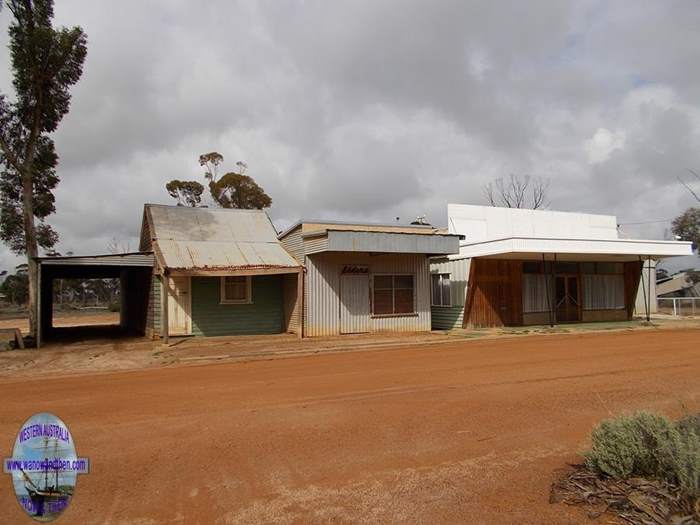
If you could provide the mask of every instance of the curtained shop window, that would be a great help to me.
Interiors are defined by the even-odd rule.
[[[414,288],[414,275],[375,275],[373,279],[373,299],[372,303],[374,315],[410,314],[415,313]]]
[[[583,276],[584,292],[584,309],[589,310],[606,310],[625,309],[624,286],[624,280],[623,275],[609,274],[587,274]]]
[[[432,292],[432,305],[437,306],[451,306],[451,296],[450,291],[451,285],[450,278],[450,274],[443,273],[445,274],[431,274]]]
[[[550,276],[544,274],[534,273],[523,273],[523,313],[533,313],[546,312],[550,311],[552,298],[553,289]],[[550,295],[550,299],[548,302],[547,294],[548,290]]]
[[[598,263],[582,263],[583,283],[583,293],[584,297],[583,306],[585,310],[612,310],[625,308],[624,266],[622,263],[610,262]]]

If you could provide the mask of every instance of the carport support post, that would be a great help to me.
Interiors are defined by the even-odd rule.
[[[163,274],[160,275],[161,289],[161,333],[163,344],[169,344],[169,328],[168,305],[168,296],[167,277]]]

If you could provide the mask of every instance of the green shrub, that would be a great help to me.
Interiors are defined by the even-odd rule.
[[[673,462],[670,468],[674,474],[676,484],[681,488],[684,494],[696,498],[700,498],[700,434],[692,428],[686,432],[681,432],[681,445],[677,451],[673,456]]]
[[[109,304],[108,308],[110,312],[119,312],[121,308],[121,307],[120,303],[116,302],[114,302]]]
[[[685,495],[692,498],[700,496],[700,424],[698,419],[689,418],[675,424],[665,417],[645,412],[603,421],[592,433],[592,448],[584,455],[588,468],[599,473],[616,478],[625,478],[636,476],[661,479],[679,486]]]

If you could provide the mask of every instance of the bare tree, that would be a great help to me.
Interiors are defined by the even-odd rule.
[[[124,242],[121,241],[114,236],[107,245],[107,249],[109,253],[115,255],[129,253],[130,251],[130,244],[128,241]]]
[[[543,208],[548,206],[547,197],[550,181],[539,177],[534,178],[528,175],[523,176],[512,174],[507,179],[499,178],[481,187],[488,201],[491,206],[499,207],[536,209]]]
[[[680,176],[676,178],[695,199],[696,201],[700,202],[700,196],[693,190],[689,184],[687,184]],[[693,175],[700,182],[700,176],[695,170],[688,169],[687,171]]]

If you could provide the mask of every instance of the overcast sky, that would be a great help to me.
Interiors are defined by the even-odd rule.
[[[446,225],[446,202],[485,204],[480,186],[493,179],[515,173],[550,178],[550,209],[618,214],[621,223],[670,220],[695,202],[675,177],[690,179],[686,168],[700,169],[700,68],[700,3],[694,1],[604,2],[600,1],[478,2],[426,0],[366,1],[119,1],[57,0],[56,23],[82,26],[89,37],[83,78],[73,90],[72,108],[55,137],[60,160],[56,215],[50,220],[60,234],[59,252],[105,252],[112,237],[136,249],[143,202],[172,203],[163,186],[172,178],[203,180],[197,155],[214,149],[225,155],[224,172],[235,168],[236,160],[246,160],[250,173],[274,200],[270,213],[279,229],[301,217],[378,221],[409,220],[424,213],[433,224]],[[622,226],[625,235],[662,239],[670,223]],[[9,52],[0,54],[0,89],[10,92]],[[0,249],[0,269],[13,266],[16,260],[4,247]],[[3,49],[10,12],[1,12]]]

